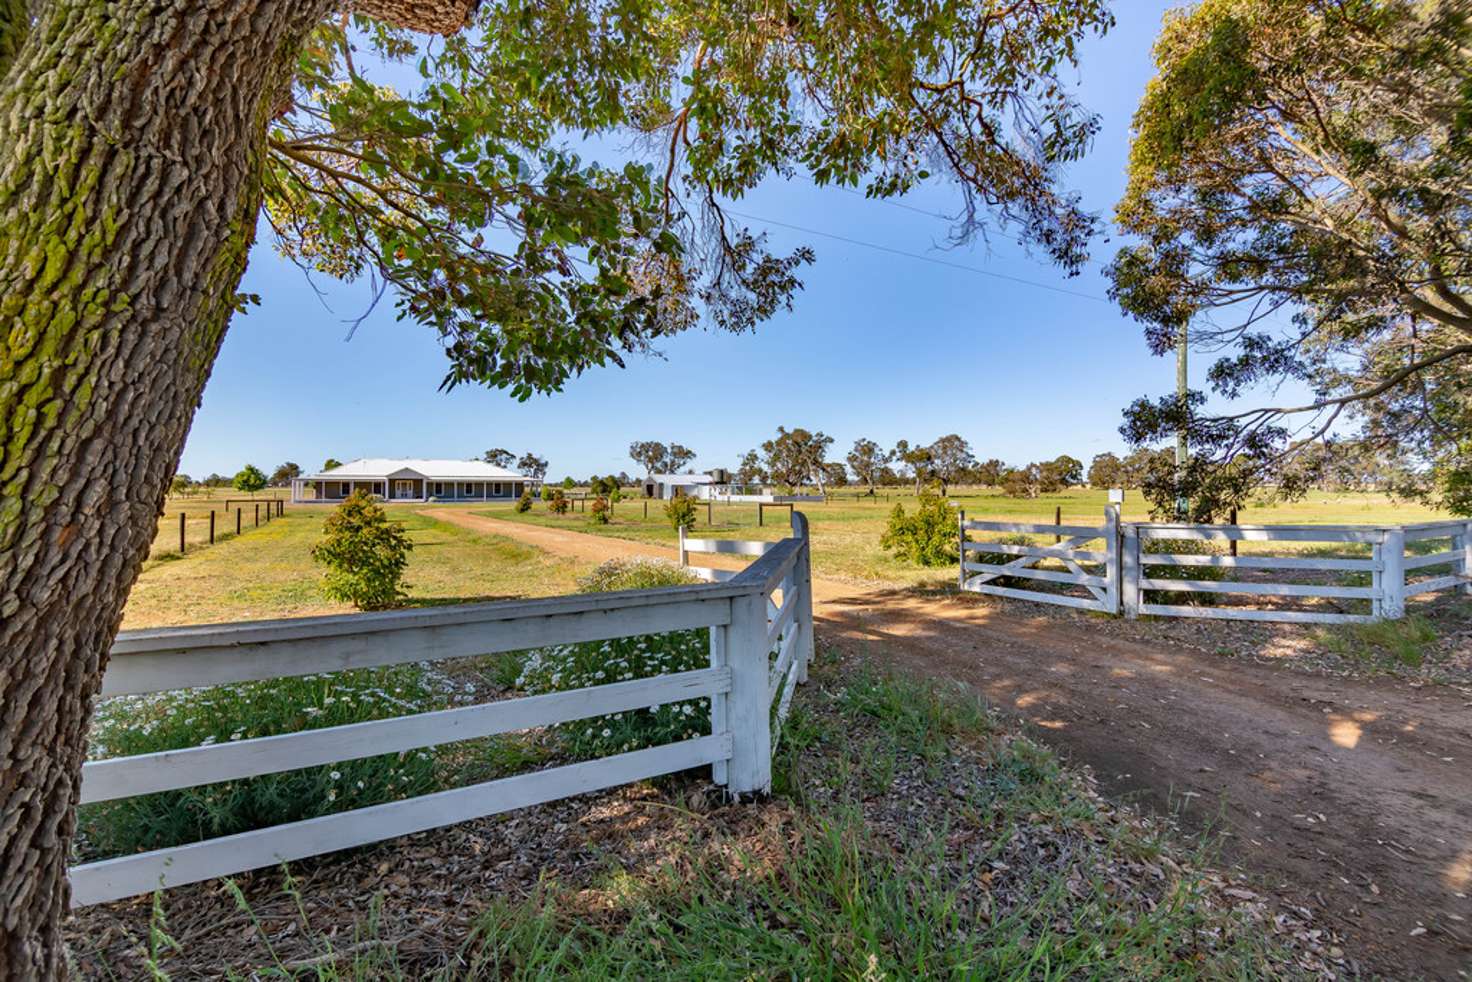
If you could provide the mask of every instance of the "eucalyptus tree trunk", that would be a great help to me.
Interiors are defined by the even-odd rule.
[[[0,913],[0,978],[58,978],[65,962],[58,928],[69,902],[65,875],[88,718],[126,597],[144,559],[185,437],[234,307],[259,209],[266,122],[287,103],[293,60],[306,34],[331,8],[325,0],[58,0],[30,6],[36,16],[0,22],[0,211]]]

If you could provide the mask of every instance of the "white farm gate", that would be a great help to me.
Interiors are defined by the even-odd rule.
[[[699,737],[227,836],[79,865],[70,870],[73,906],[89,905],[332,852],[704,765],[731,794],[770,790],[774,716],[784,717],[795,685],[805,678],[813,647],[809,541],[800,513],[791,538],[733,551],[758,558],[720,583],[375,613],[123,632],[118,638],[103,680],[102,698],[481,655],[698,628],[710,629],[710,666],[696,670],[392,718],[85,763],[80,803],[99,802],[423,748],[703,697],[711,700],[711,732]]]
[[[959,585],[962,590],[1018,599],[1031,600],[1114,614],[1119,609],[1120,583],[1118,555],[1119,543],[1119,514],[1117,506],[1107,507],[1103,526],[1089,526],[1009,522],[967,521],[963,511],[960,515],[960,555]],[[1049,546],[991,540],[975,542],[968,537],[971,532],[1053,536],[1057,541]],[[998,583],[1005,578],[1027,579],[1078,588],[1072,593],[1046,592]],[[1062,570],[1037,568],[1043,560],[1052,560],[1066,567]]]
[[[1116,505],[1109,505],[1102,526],[970,521],[961,513],[959,587],[964,590],[1133,617],[1143,615],[1301,623],[1360,623],[1404,617],[1406,599],[1452,589],[1472,594],[1472,521],[1434,522],[1395,526],[1120,523]],[[971,540],[970,532],[1007,533],[1055,537],[1055,544]],[[1237,554],[1236,543],[1286,543],[1293,554]],[[1005,577],[1043,581],[1055,589],[1029,589],[997,582]],[[1191,549],[1190,543],[1231,542],[1231,554]],[[1239,597],[1239,604],[1202,602],[1202,597]],[[1224,576],[1191,576],[1193,570],[1230,571]],[[1358,611],[1339,609],[1345,601],[1362,608]]]

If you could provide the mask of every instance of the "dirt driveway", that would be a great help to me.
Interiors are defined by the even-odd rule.
[[[970,596],[928,596],[817,579],[814,584],[820,635],[827,644],[866,649],[874,659],[973,686],[995,704],[1029,721],[1038,737],[1094,770],[1106,792],[1177,814],[1185,827],[1226,832],[1226,856],[1278,893],[1311,910],[1316,921],[1342,936],[1347,955],[1393,977],[1472,978],[1472,699],[1454,690],[1384,681],[1361,683],[1231,660],[1186,647],[1120,638],[1094,618],[1039,616],[1029,606]],[[527,542],[550,552],[593,562],[628,554],[672,557],[673,549],[438,509],[431,516]]]

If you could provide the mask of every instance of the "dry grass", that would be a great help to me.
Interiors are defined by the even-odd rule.
[[[321,570],[311,561],[310,550],[319,539],[322,522],[330,510],[319,506],[288,506],[284,516],[238,537],[172,559],[151,561],[132,590],[124,614],[124,628],[234,621],[347,612],[352,608],[326,599],[319,590]],[[405,577],[410,606],[554,595],[572,592],[581,567],[502,537],[478,533],[424,516],[409,508],[389,508],[391,516],[404,522],[415,545]]]

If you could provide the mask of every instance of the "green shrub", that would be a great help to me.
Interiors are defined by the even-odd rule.
[[[611,506],[608,497],[599,496],[593,499],[589,506],[589,519],[591,523],[607,525],[610,521],[611,515]]]
[[[640,589],[689,584],[700,582],[698,577],[685,568],[661,559],[634,558],[609,560],[600,564],[592,572],[577,580],[579,592],[588,593]]]
[[[896,503],[880,541],[881,547],[892,552],[900,559],[923,566],[942,566],[955,564],[958,560],[958,512],[935,494],[922,493],[913,514],[907,514],[902,503]]]
[[[549,502],[555,497],[556,489],[550,485],[543,485],[541,489],[540,496],[544,502]]]
[[[707,628],[535,649],[527,654],[516,686],[530,694],[570,690],[665,674],[696,670],[709,666],[709,636]],[[570,754],[582,758],[625,752],[706,734],[710,732],[709,698],[700,698],[649,707],[562,724],[555,729]],[[633,559],[607,561],[579,581],[579,590],[586,593],[645,588],[698,582],[689,571],[660,560]]]
[[[110,699],[99,704],[91,729],[89,755],[94,758],[136,755],[354,723],[444,707],[448,702],[417,665],[381,668]],[[78,810],[78,832],[83,853],[89,857],[116,855],[186,843],[414,796],[436,789],[436,755],[432,749],[373,757],[87,805]]]
[[[356,491],[341,503],[324,523],[323,538],[312,550],[312,558],[327,567],[323,580],[323,593],[332,599],[350,602],[363,611],[391,608],[405,595],[401,587],[401,579],[413,546],[400,523],[390,521],[384,509],[365,491]]]
[[[531,510],[533,503],[533,496],[529,490],[524,490],[516,502],[515,509],[516,513],[525,513]]]
[[[677,529],[683,527],[688,529],[694,527],[696,520],[696,505],[694,499],[687,496],[681,495],[670,500],[665,506],[664,511],[672,526]]]

